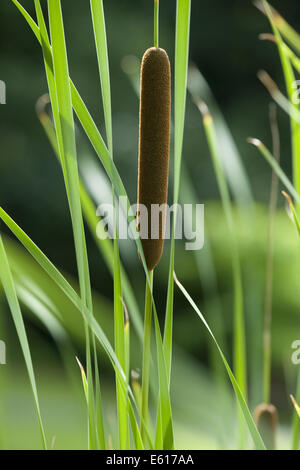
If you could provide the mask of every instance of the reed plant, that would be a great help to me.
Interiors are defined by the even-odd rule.
[[[202,313],[176,274],[176,208],[173,214],[164,324],[162,329],[156,307],[153,272],[163,254],[164,238],[164,215],[161,220],[158,239],[144,240],[139,208],[142,203],[149,209],[154,204],[165,204],[168,197],[170,131],[173,126],[173,159],[172,202],[175,208],[185,192],[192,187],[182,157],[188,76],[191,0],[177,0],[174,79],[174,114],[171,113],[172,82],[170,61],[159,40],[159,0],[154,0],[153,45],[145,52],[141,65],[139,158],[138,163],[138,212],[136,221],[126,189],[113,157],[114,149],[108,45],[103,0],[90,0],[91,14],[98,67],[106,135],[104,139],[70,76],[61,0],[48,0],[48,24],[40,0],[34,0],[36,22],[18,0],[10,0],[23,16],[41,47],[49,92],[37,104],[37,114],[56,155],[64,182],[72,227],[79,286],[78,292],[34,242],[1,206],[0,218],[73,306],[80,313],[85,339],[85,360],[78,358],[84,393],[88,426],[87,448],[99,450],[110,449],[158,449],[171,450],[176,448],[176,435],[172,410],[172,385],[174,291],[177,286],[204,326],[215,363],[215,375],[219,377],[220,363],[232,386],[238,406],[239,422],[237,444],[239,448],[254,447],[263,450],[274,446],[273,434],[266,435],[277,427],[277,415],[271,404],[271,288],[267,289],[265,336],[269,338],[265,353],[263,403],[253,417],[248,404],[247,364],[244,304],[245,289],[234,215],[234,203],[250,214],[253,209],[253,201],[247,178],[229,132],[217,107],[210,108],[189,84],[194,101],[202,114],[204,128],[221,197],[231,245],[233,300],[233,369],[224,351],[225,335],[221,317],[215,334]],[[294,68],[299,66],[300,38],[287,23],[278,19],[278,15],[265,0],[257,5],[268,16],[279,52],[289,97],[283,99],[275,87],[271,86],[274,98],[290,115],[293,170],[293,184],[280,167],[279,161],[257,138],[248,140],[257,147],[273,169],[273,181],[270,208],[270,234],[272,238],[278,179],[294,199],[297,208],[292,205],[293,219],[299,230],[300,147],[299,105],[293,104]],[[114,240],[96,237],[98,222],[95,204],[79,173],[75,123],[75,114],[111,184],[111,192],[114,205]],[[39,403],[37,385],[17,289],[5,243],[0,236],[0,276],[16,328],[27,368],[38,418],[43,448],[49,447],[49,438]],[[110,341],[95,313],[86,239],[86,228],[90,231],[113,279],[114,341]],[[126,202],[122,210],[126,213],[128,226],[138,225],[135,241],[146,284],[143,317],[135,292],[120,256],[119,235],[116,213],[121,195]],[[99,363],[98,347],[104,351],[114,372],[116,392],[117,430],[109,431]],[[220,131],[226,134],[231,149],[230,158],[244,182],[242,190],[226,169],[220,146]],[[132,329],[134,329],[142,349],[141,376],[131,374]],[[293,448],[298,448],[300,427],[297,404],[300,400],[300,377],[299,373],[293,428]],[[203,258],[196,258],[200,276],[203,272],[201,263],[204,258],[212,285],[216,285],[214,266],[208,247]],[[270,262],[268,286],[272,283]],[[268,415],[263,426],[262,415]],[[151,227],[151,215],[146,224]],[[295,52],[282,39],[287,40]]]

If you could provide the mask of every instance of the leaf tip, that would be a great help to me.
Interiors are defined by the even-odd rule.
[[[263,144],[262,143],[259,139],[250,137],[248,137],[247,140],[247,142],[255,146],[261,148]]]
[[[123,304],[124,320],[124,325],[125,331],[129,326],[129,315],[127,307],[124,299],[122,298],[121,297],[122,306]]]
[[[84,369],[78,357],[76,355],[75,358],[80,369],[82,373],[84,373]]]
[[[36,113],[39,119],[42,119],[46,114],[45,108],[50,102],[50,97],[48,93],[46,93],[39,97],[36,103],[35,107]]]
[[[281,193],[285,198],[290,206],[291,207],[293,208],[294,206],[290,196],[283,190],[282,189]]]
[[[268,91],[272,97],[278,90],[278,88],[275,82],[265,70],[259,70],[257,74],[257,76],[258,78]]]
[[[203,120],[210,121],[212,119],[207,105],[205,102],[198,97],[194,95],[192,95],[193,101],[201,113],[203,117]]]
[[[293,395],[291,393],[290,398],[295,409],[299,417],[300,417],[300,408]]]
[[[259,40],[265,40],[270,41],[276,44],[277,44],[277,39],[273,34],[267,33],[262,33],[258,35]]]

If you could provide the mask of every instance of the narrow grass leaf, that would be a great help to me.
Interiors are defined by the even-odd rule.
[[[288,204],[292,214],[292,217],[296,227],[298,235],[300,236],[300,222],[296,212],[295,207],[289,195],[284,191],[282,191],[282,194],[285,198]]]
[[[234,346],[233,350],[234,358],[234,369],[238,384],[244,396],[247,397],[247,370],[246,349],[243,290],[241,266],[237,240],[236,237],[230,196],[220,156],[221,152],[212,117],[204,103],[200,103],[198,106],[203,115],[203,122],[217,180],[227,224],[231,240],[231,257],[233,281],[234,293]],[[244,445],[244,429],[245,429],[243,417],[240,415],[239,445],[242,449]]]
[[[176,38],[175,51],[175,98],[174,109],[174,185],[173,204],[177,205],[179,196],[180,180],[181,165],[183,141],[185,116],[186,95],[189,48],[190,23],[191,7],[191,0],[177,0]],[[166,364],[166,369],[169,385],[170,383],[172,355],[173,308],[174,298],[174,286],[173,275],[175,260],[175,242],[176,210],[173,215],[173,223],[171,245],[169,270],[168,279],[168,288],[165,320],[164,335],[164,349]]]
[[[0,210],[0,217],[16,237],[48,275],[64,293],[83,316],[89,325],[103,349],[106,353],[115,371],[118,371],[120,380],[125,390],[127,389],[132,402],[139,413],[139,407],[136,406],[135,400],[132,391],[126,382],[126,377],[113,348],[107,337],[101,327],[86,306],[84,306],[81,299],[77,293],[64,277],[51,262],[46,256],[28,236],[1,207]],[[130,420],[136,420],[134,412]],[[149,440],[150,433],[147,428],[147,435]],[[134,426],[137,427],[137,422]],[[132,407],[131,402],[129,406]]]
[[[220,355],[225,367],[233,387],[239,404],[243,414],[248,427],[250,433],[257,450],[266,450],[264,444],[255,424],[246,402],[244,396],[232,371],[214,335],[204,317],[191,297],[183,286],[178,280],[174,274],[176,284],[179,288],[199,317],[206,328],[216,347]]]
[[[283,95],[274,81],[265,70],[260,70],[257,75],[259,79],[267,89],[274,100],[278,105],[281,108],[293,119],[300,125],[300,111]]]
[[[300,205],[300,196],[291,182],[283,171],[278,163],[274,157],[271,153],[259,139],[253,138],[248,138],[247,141],[251,144],[258,148],[260,152],[273,169],[281,181],[288,191],[297,202]]]
[[[37,389],[34,371],[26,332],[20,307],[18,300],[12,275],[3,242],[1,235],[0,236],[0,277],[11,312],[21,346],[25,361],[29,377],[38,419],[41,435],[43,447],[46,451],[47,446],[45,433],[41,415]]]
[[[62,133],[63,145],[63,151],[60,159],[65,160],[66,170],[68,178],[68,186],[70,201],[70,208],[73,225],[76,252],[77,252],[78,271],[82,297],[85,304],[87,302],[90,288],[89,279],[86,279],[86,258],[85,254],[86,250],[84,235],[82,229],[82,221],[80,200],[79,193],[79,183],[77,163],[77,156],[75,140],[75,133],[69,79],[68,67],[60,0],[49,0],[49,15],[53,52],[53,58],[54,74],[57,97],[60,119],[60,125]]]
[[[72,81],[70,80],[72,103],[75,111],[82,125],[94,148],[102,163],[107,174],[111,181],[118,196],[125,196],[127,202],[125,208],[126,214],[129,209],[128,218],[128,222],[130,223],[135,220],[130,208],[130,203],[125,190],[123,183],[117,170],[110,156],[109,152],[97,127]],[[34,21],[28,21],[28,15],[25,15],[23,10],[21,8],[21,12],[33,31],[33,32],[41,44],[41,34],[40,30]],[[139,237],[135,239],[140,255],[141,259],[148,283],[150,282],[147,270],[145,259],[142,248],[141,242]],[[95,326],[93,317],[86,320],[91,323],[94,329]],[[50,54],[52,50],[49,48]]]
[[[80,181],[80,198],[84,217],[91,234],[111,274],[113,275],[113,246],[110,238],[105,237],[105,232],[104,227],[96,214],[96,207],[92,199],[86,189],[81,179]],[[123,288],[123,294],[129,310],[131,313],[132,322],[141,341],[143,341],[143,326],[138,304],[132,287],[124,268],[120,263],[121,272],[121,276]],[[46,100],[46,97],[41,97],[37,106],[37,114],[53,149],[59,161],[60,160],[59,156],[56,133],[50,118],[44,108]]]
[[[234,198],[243,212],[246,205],[248,210],[254,200],[249,180],[239,151],[227,123],[219,106],[208,84],[198,68],[194,65],[189,65],[188,89],[194,101],[204,100],[208,107],[213,118],[217,136],[221,146],[227,150],[221,154],[222,161],[228,182]]]
[[[97,55],[101,86],[107,139],[109,152],[111,159],[113,159],[112,120],[110,80],[105,20],[102,0],[90,0],[91,9],[95,42]],[[114,216],[114,266],[114,309],[115,331],[115,351],[124,370],[126,366],[125,361],[125,331],[122,298],[121,271],[117,233],[116,216],[115,214],[116,208],[113,188]],[[120,450],[125,450],[128,445],[128,430],[126,397],[119,382],[116,377],[118,411]]]
[[[273,8],[269,3],[265,2],[265,3],[261,0],[255,0],[254,3],[260,11],[261,11],[265,14],[269,14],[271,16],[275,26],[277,27],[280,32],[290,44],[293,47],[300,53],[300,36],[298,32],[288,24],[288,22],[280,15],[278,11]]]
[[[128,217],[128,223],[134,222],[135,218],[130,208],[130,201],[119,173],[113,161],[110,156],[109,152],[101,135],[83,100],[77,90],[70,78],[72,102],[74,110],[84,130],[92,145],[104,168],[116,192],[117,196],[124,196],[126,202],[122,207]],[[23,9],[19,9],[33,31],[40,44],[42,43],[40,29],[32,19],[28,22],[28,12],[25,16]],[[135,240],[141,259],[141,261],[149,284],[149,278],[146,264],[140,239],[137,233]],[[46,45],[47,49],[47,54],[50,58],[52,55],[51,48]]]
[[[295,399],[293,396],[294,395],[289,396],[291,397],[291,400],[298,415],[300,418],[300,408]]]
[[[109,151],[112,157],[113,142],[112,131],[111,93],[110,84],[109,64],[107,46],[107,42],[105,21],[103,5],[103,0],[90,0],[94,33],[95,42],[100,76],[105,121],[106,133]]]
[[[88,385],[86,376],[85,371],[81,363],[77,357],[76,356],[76,360],[80,369],[82,381],[83,388],[85,396],[87,402],[88,404]]]
[[[92,311],[91,291],[87,253],[79,193],[79,183],[73,114],[67,56],[62,15],[60,0],[49,0],[48,3],[50,28],[52,43],[54,82],[48,89],[54,110],[58,107],[58,114],[54,112],[54,118],[59,137],[58,140],[61,160],[69,203],[75,246],[81,296],[84,304]],[[88,390],[89,447],[96,450],[99,446],[95,419],[94,398],[89,331],[87,326],[84,322],[86,334],[86,351]],[[39,21],[47,78],[51,73],[51,58],[47,47],[49,43],[39,1],[35,1]]]
[[[264,7],[271,25],[274,34],[276,38],[284,76],[289,100],[295,112],[299,112],[299,105],[294,101],[295,87],[296,80],[292,66],[284,48],[284,43],[273,19],[271,8],[267,2],[263,0]],[[300,193],[300,126],[293,114],[291,115],[291,133],[292,149],[293,171],[293,182],[297,192]],[[297,210],[299,209],[298,202],[297,204]]]
[[[299,413],[299,408],[295,399],[291,394],[291,398],[295,408],[296,412],[293,417],[293,421],[292,428],[293,426],[292,441],[292,447],[291,445],[292,450],[298,450],[299,446],[300,424],[298,417]],[[295,224],[298,236],[300,236],[300,223],[293,203],[289,195],[284,191],[281,192],[286,199],[290,209],[292,218]],[[296,397],[298,401],[300,398],[300,370],[298,370],[297,374],[296,393]]]

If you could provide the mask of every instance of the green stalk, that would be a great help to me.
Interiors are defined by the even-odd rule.
[[[143,353],[142,382],[142,389],[141,412],[141,435],[144,442],[145,438],[145,430],[144,426],[146,422],[147,424],[149,419],[148,410],[149,386],[150,364],[151,336],[152,312],[152,300],[153,278],[153,271],[149,271],[150,287],[146,279],[145,300],[144,332]]]
[[[105,432],[104,423],[102,397],[100,380],[98,360],[96,342],[94,333],[92,337],[93,341],[94,362],[95,372],[95,391],[96,413],[96,428],[99,440],[100,450],[105,450],[106,448]]]
[[[121,292],[121,283],[120,268],[118,244],[114,242],[114,320],[115,342],[115,351],[124,372],[126,370],[125,347],[125,332],[124,315],[122,301],[119,293]],[[127,408],[127,395],[120,381],[118,371],[116,377],[117,400],[118,412],[119,434],[120,450],[126,450],[128,445],[128,431]]]
[[[154,47],[159,47],[159,0],[154,0]]]
[[[129,316],[125,302],[123,302],[124,313],[125,317],[124,326],[125,348],[125,372],[127,383],[129,383],[130,379],[130,320]]]

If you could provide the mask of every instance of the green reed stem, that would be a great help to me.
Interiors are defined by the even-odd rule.
[[[159,0],[154,0],[154,47],[159,47]]]
[[[143,355],[142,382],[142,393],[141,416],[141,436],[144,442],[145,436],[145,425],[148,421],[148,412],[149,390],[150,361],[151,335],[152,311],[152,299],[153,277],[153,271],[149,271],[150,287],[146,281],[145,302],[144,332]]]

